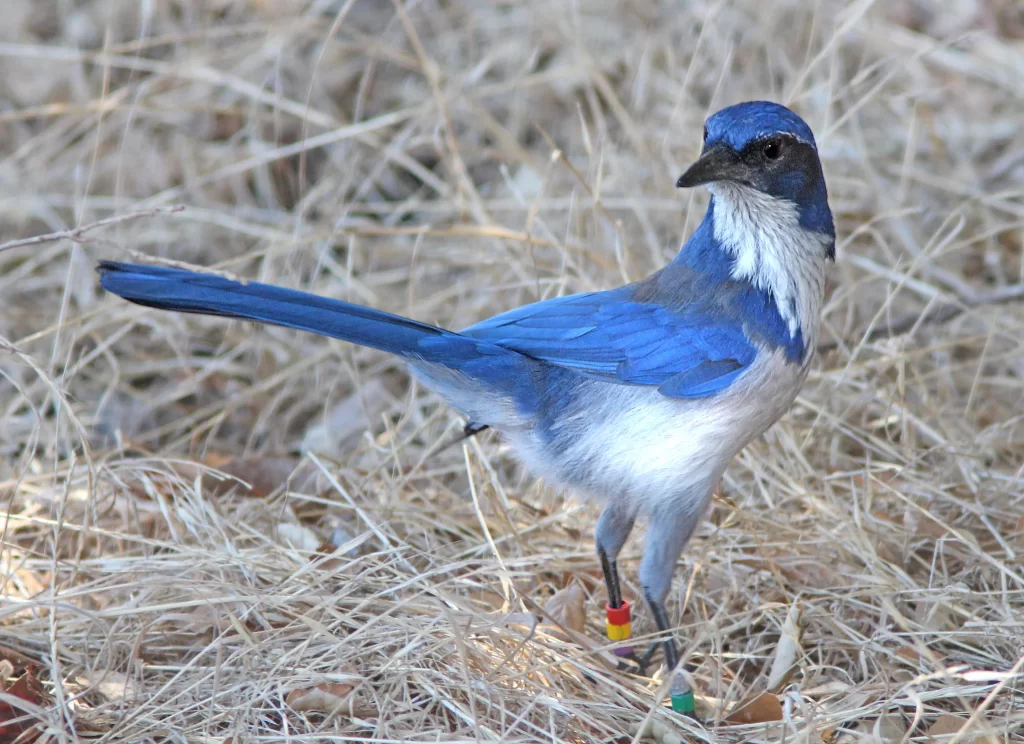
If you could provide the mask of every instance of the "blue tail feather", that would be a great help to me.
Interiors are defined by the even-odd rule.
[[[107,290],[137,304],[167,310],[245,319],[313,332],[392,353],[410,360],[442,365],[456,370],[481,356],[509,356],[508,351],[441,328],[370,308],[299,291],[255,282],[241,283],[215,275],[172,268],[104,261],[98,265],[102,286]]]

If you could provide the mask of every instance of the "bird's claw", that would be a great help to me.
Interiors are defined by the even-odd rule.
[[[665,650],[667,658],[675,659],[676,664],[664,666],[668,673],[673,675],[669,696],[672,708],[676,712],[698,720],[694,710],[694,694],[684,672],[692,672],[696,668],[688,662],[682,669],[674,668],[678,662],[678,655],[674,643],[670,640],[665,641],[654,641],[641,656],[634,651],[624,654],[617,654],[620,660],[617,665],[618,671],[652,679],[651,667],[659,649]]]

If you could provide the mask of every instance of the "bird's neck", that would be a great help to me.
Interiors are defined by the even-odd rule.
[[[717,182],[710,187],[712,199],[704,219],[678,258],[696,269],[711,273],[721,280],[729,279],[748,283],[771,298],[792,339],[801,333],[804,349],[813,349],[816,341],[820,311],[824,293],[825,265],[833,237],[802,226],[797,206],[791,202],[766,195],[747,187]]]

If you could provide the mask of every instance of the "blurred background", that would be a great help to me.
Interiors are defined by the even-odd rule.
[[[837,222],[838,256],[830,274],[819,356],[794,410],[729,468],[708,521],[688,548],[670,602],[697,669],[698,708],[712,736],[820,741],[1010,740],[1021,735],[1024,514],[1024,263],[1024,6],[1013,0],[850,2],[474,0],[4,0],[0,42],[0,491],[4,511],[0,572],[0,739],[139,741],[349,740],[629,741],[640,734],[667,742],[688,725],[659,707],[657,682],[616,673],[603,644],[603,586],[591,543],[595,512],[520,471],[495,436],[437,451],[463,424],[385,355],[289,330],[147,311],[101,293],[92,267],[99,258],[206,267],[349,300],[456,329],[524,302],[636,280],[667,262],[703,216],[707,194],[674,190],[675,179],[699,152],[704,117],[739,100],[765,98],[791,105],[815,130]],[[627,594],[636,590],[639,536],[622,559]],[[642,611],[633,632],[650,631]]]

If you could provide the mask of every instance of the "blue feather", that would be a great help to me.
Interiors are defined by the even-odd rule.
[[[621,384],[663,386],[677,376],[679,381],[661,390],[671,397],[703,397],[722,389],[708,387],[709,375],[720,367],[713,363],[730,360],[723,374],[735,372],[736,365],[744,368],[755,360],[757,349],[744,332],[741,319],[716,317],[712,307],[692,303],[674,310],[652,302],[636,302],[632,298],[635,285],[601,293],[601,303],[594,303],[595,294],[568,296],[524,306],[492,318],[464,330],[463,334],[583,375]],[[682,373],[702,367],[704,371],[693,377],[707,392],[687,388]],[[580,334],[569,333],[569,317],[579,323]]]
[[[103,288],[139,304],[166,310],[214,315],[264,322],[330,336],[396,354],[413,361],[421,360],[458,370],[470,363],[488,360],[492,366],[492,379],[508,372],[509,362],[517,361],[516,356],[496,345],[478,341],[434,326],[359,305],[256,282],[240,283],[220,276],[170,268],[102,261],[98,267]]]

